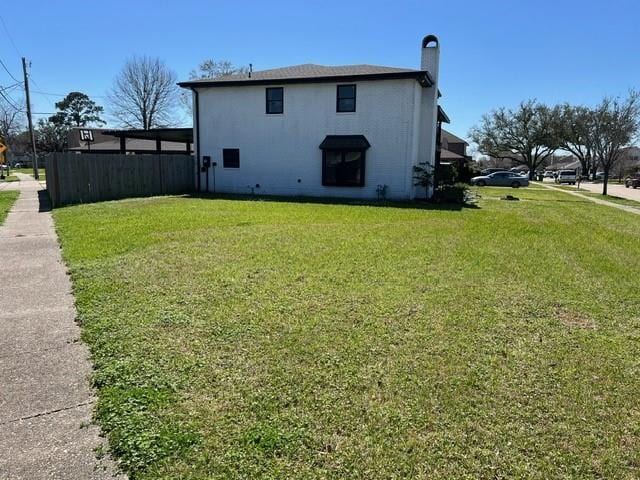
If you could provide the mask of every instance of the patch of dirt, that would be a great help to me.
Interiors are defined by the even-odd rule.
[[[563,308],[556,308],[556,316],[562,323],[571,328],[580,328],[584,329],[595,330],[597,326],[594,320],[588,316],[567,310]]]

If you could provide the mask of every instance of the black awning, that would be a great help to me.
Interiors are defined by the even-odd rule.
[[[450,120],[446,113],[442,107],[438,106],[437,115],[437,120],[440,122],[446,123],[450,123]]]
[[[352,150],[357,151],[369,149],[370,144],[364,135],[327,135],[319,146],[320,149],[327,150]]]

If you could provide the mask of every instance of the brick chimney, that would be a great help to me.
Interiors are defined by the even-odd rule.
[[[421,70],[427,70],[434,81],[437,91],[439,72],[439,41],[435,35],[427,35],[422,39],[421,62]]]

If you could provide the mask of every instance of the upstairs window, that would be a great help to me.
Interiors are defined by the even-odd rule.
[[[350,85],[337,85],[337,95],[336,112],[356,112],[356,84]]]
[[[224,148],[223,151],[223,168],[239,168],[240,166],[239,149],[235,148]]]
[[[266,114],[283,114],[283,87],[273,87],[271,88],[266,88]]]

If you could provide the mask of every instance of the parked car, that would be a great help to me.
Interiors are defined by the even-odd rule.
[[[555,172],[550,170],[545,170],[543,174],[544,178],[554,178],[554,176]]]
[[[625,186],[626,188],[630,188],[630,187],[635,189],[639,187],[640,185],[640,173],[636,173],[631,175],[625,179]]]
[[[559,184],[565,183],[575,185],[577,180],[576,174],[576,170],[560,170],[557,175],[555,182]]]
[[[528,178],[514,172],[506,171],[500,171],[486,175],[475,177],[471,179],[471,184],[479,186],[509,186],[514,188],[525,187],[529,185],[529,181]]]
[[[605,172],[596,172],[595,179],[597,181],[604,181],[605,176]]]
[[[490,174],[498,172],[502,172],[509,171],[505,168],[501,168],[491,167],[492,168],[487,168],[480,171],[481,175],[484,176],[490,175]]]

